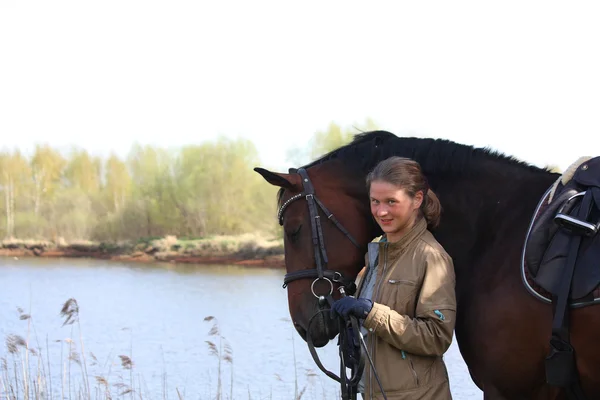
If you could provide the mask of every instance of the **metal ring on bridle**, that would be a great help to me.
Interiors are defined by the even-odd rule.
[[[311,291],[313,295],[317,298],[320,298],[320,296],[315,293],[314,289],[314,285],[317,281],[322,280],[326,280],[330,285],[330,291],[328,295],[331,295],[333,292],[333,284],[331,280],[325,277],[321,277],[323,278],[317,278],[312,282],[311,287]]]

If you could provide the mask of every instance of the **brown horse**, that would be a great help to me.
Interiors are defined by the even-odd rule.
[[[381,233],[371,216],[364,176],[378,162],[393,155],[412,158],[420,163],[443,207],[441,224],[433,233],[453,258],[456,272],[458,309],[456,329],[457,343],[474,382],[484,393],[484,399],[556,399],[567,398],[563,391],[546,383],[544,361],[549,351],[553,310],[551,305],[533,296],[524,283],[521,268],[522,250],[532,216],[541,198],[559,175],[486,149],[479,149],[445,140],[399,138],[388,132],[378,131],[358,135],[353,142],[330,153],[306,166],[306,180],[293,169],[286,173],[274,173],[261,168],[255,168],[270,184],[280,187],[278,201],[283,228],[289,309],[296,330],[306,341],[308,333],[315,346],[323,346],[337,335],[336,325],[325,316],[316,318],[307,334],[308,321],[321,308],[317,296],[331,292],[328,279],[317,279],[316,266],[325,271],[335,287],[341,282],[354,278],[363,266],[367,243]],[[570,316],[571,342],[576,352],[576,363],[582,388],[589,399],[600,398],[600,308],[595,306],[572,308]],[[307,188],[311,184],[317,201],[307,208],[308,199],[301,195]],[[322,218],[316,230],[309,213],[316,213],[337,223]],[[321,205],[329,210],[324,214]]]

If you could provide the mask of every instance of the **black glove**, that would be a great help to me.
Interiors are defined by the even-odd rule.
[[[344,318],[346,318],[350,315],[354,315],[356,317],[360,319],[365,319],[371,310],[373,305],[372,301],[364,298],[357,299],[353,297],[344,297],[333,303],[331,311],[331,317],[334,318],[340,315]]]

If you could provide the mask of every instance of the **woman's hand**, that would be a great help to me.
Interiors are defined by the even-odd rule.
[[[334,302],[331,311],[331,317],[335,318],[339,315],[346,319],[349,315],[353,315],[358,318],[362,319],[366,318],[371,310],[373,305],[372,301],[364,298],[357,299],[353,297],[344,297],[339,300]]]

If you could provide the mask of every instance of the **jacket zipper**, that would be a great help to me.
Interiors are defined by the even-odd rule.
[[[384,253],[384,258],[383,269],[381,273],[381,277],[380,281],[374,291],[372,298],[374,302],[378,301],[378,296],[380,287],[382,282],[385,275],[387,264],[387,249],[388,243],[386,242],[383,247]],[[376,341],[374,335],[371,335],[371,353],[373,360],[374,365],[376,364],[375,343]],[[369,369],[369,377],[370,399],[374,398],[374,391],[372,383],[373,372],[372,369]],[[381,252],[379,255],[379,260],[381,260]]]
[[[412,358],[409,355],[408,357],[409,365],[415,381],[416,386],[419,386],[419,382],[417,374],[413,364]]]

